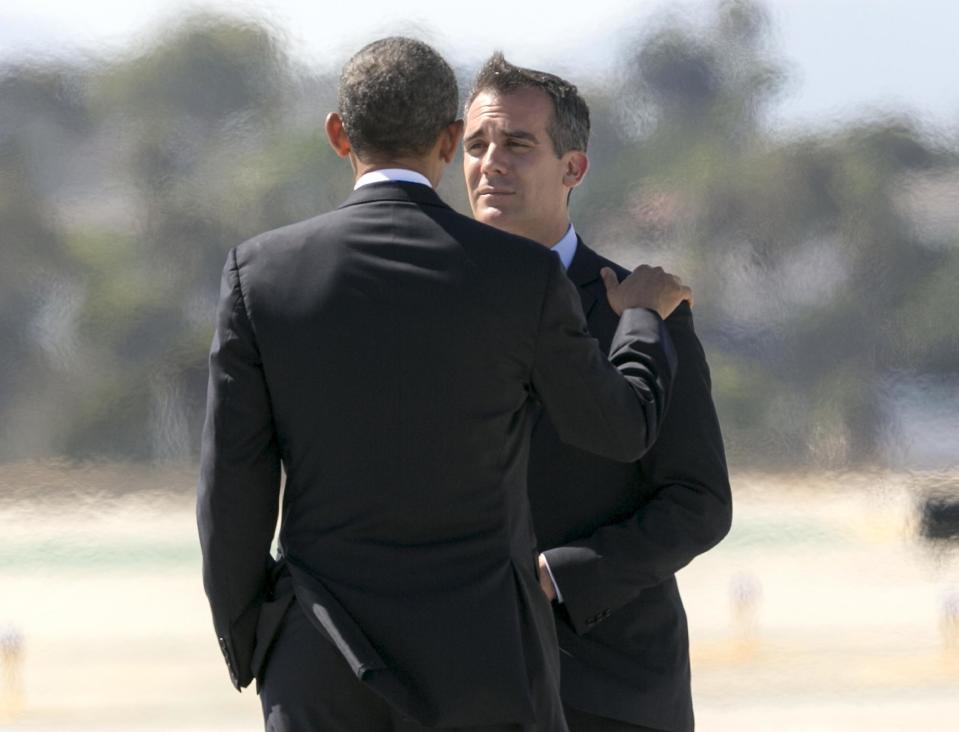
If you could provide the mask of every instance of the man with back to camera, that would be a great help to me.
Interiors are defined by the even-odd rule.
[[[529,490],[537,538],[543,553],[538,557],[544,593],[553,601],[562,660],[562,694],[569,726],[573,732],[659,730],[682,732],[693,729],[687,626],[674,572],[725,537],[731,522],[731,497],[721,435],[710,393],[710,376],[688,303],[682,303],[665,321],[680,362],[667,412],[657,443],[637,463],[622,463],[561,444],[549,412],[533,419],[529,469]],[[582,181],[588,167],[589,110],[575,86],[553,75],[513,66],[496,53],[477,75],[466,109],[464,168],[471,206],[476,219],[535,241],[557,253],[579,293],[589,329],[604,349],[609,348],[621,312],[604,297],[604,286],[627,272],[587,247],[577,236],[569,219],[568,202],[572,189]]]
[[[536,244],[463,217],[441,202],[432,189],[454,156],[462,134],[455,78],[447,63],[427,45],[392,37],[364,47],[343,67],[336,112],[327,117],[326,130],[333,148],[354,166],[356,189],[336,211],[255,237],[230,251],[225,265],[213,345],[197,507],[205,583],[217,634],[234,684],[239,690],[255,676],[268,731],[436,729],[566,731],[559,695],[559,663],[550,604],[540,590],[526,488],[529,412],[534,394],[546,406],[564,440],[615,459],[636,460],[655,438],[676,363],[662,320],[690,293],[673,276],[642,266],[607,294],[626,309],[607,360],[585,328],[576,293],[555,257]],[[268,553],[278,513],[281,464],[286,471],[278,562]]]

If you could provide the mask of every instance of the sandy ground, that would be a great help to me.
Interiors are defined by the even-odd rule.
[[[959,596],[959,556],[955,550],[927,547],[915,537],[915,496],[924,476],[887,475],[743,476],[735,477],[736,515],[732,532],[725,542],[679,574],[690,622],[698,729],[708,732],[956,730],[959,726],[959,617],[949,616],[951,598]],[[200,579],[189,471],[158,472],[146,477],[115,468],[60,474],[34,468],[0,471],[0,629],[15,627],[24,640],[18,661],[0,661],[0,728],[22,730],[169,730],[207,732],[262,730],[257,696],[249,689],[240,695],[231,688],[212,631]],[[75,487],[85,496],[91,483],[103,487],[93,498],[66,498]],[[117,485],[150,485],[146,493],[128,493]]]

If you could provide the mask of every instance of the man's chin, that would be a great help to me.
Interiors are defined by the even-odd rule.
[[[475,217],[478,221],[505,231],[511,231],[510,225],[512,217],[509,212],[495,206],[484,206],[475,212]]]

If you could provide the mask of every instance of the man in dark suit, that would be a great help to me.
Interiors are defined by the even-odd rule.
[[[586,331],[576,293],[555,257],[538,245],[456,214],[432,190],[455,153],[462,133],[454,74],[433,49],[416,41],[391,37],[365,47],[346,64],[341,77],[337,112],[327,118],[326,132],[337,154],[349,158],[357,178],[355,190],[336,211],[255,237],[228,253],[213,340],[197,509],[205,580],[217,636],[237,689],[256,678],[268,731],[411,730],[433,727],[479,730],[566,730],[559,695],[558,657],[551,608],[539,585],[526,489],[529,415],[534,395],[549,411],[564,440],[614,459],[633,460],[645,452],[658,431],[676,362],[662,321],[689,292],[672,276],[643,266],[607,295],[626,309],[607,359]],[[286,471],[277,562],[269,554],[278,513],[281,467]]]
[[[562,693],[570,729],[582,732],[609,730],[665,730],[683,732],[693,729],[686,617],[673,573],[722,539],[731,524],[731,497],[720,430],[710,393],[709,372],[687,302],[665,320],[680,363],[660,437],[643,459],[632,463],[614,461],[561,443],[554,420],[545,412],[534,418],[529,468],[529,487],[544,591],[553,601],[562,658]],[[588,170],[589,110],[574,86],[556,76],[511,65],[497,53],[480,71],[467,105],[464,166],[472,208],[477,219],[538,242],[556,252],[576,285],[589,330],[604,351],[610,349],[621,314],[607,299],[603,282],[627,272],[587,247],[576,234],[568,217],[568,198]]]

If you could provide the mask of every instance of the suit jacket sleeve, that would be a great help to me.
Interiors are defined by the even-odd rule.
[[[658,313],[644,309],[628,309],[622,316],[612,342],[608,361],[595,340],[588,334],[577,292],[566,276],[558,257],[550,256],[531,380],[532,384],[564,442],[608,458],[628,462],[638,459],[651,446],[659,431],[676,365],[676,358],[670,338]]]
[[[201,449],[201,473],[198,490],[197,517],[203,563],[203,582],[212,610],[215,630],[233,682],[238,689],[252,681],[251,662],[259,612],[266,591],[272,559],[269,551],[277,520],[280,480],[280,461],[268,392],[251,322],[244,300],[236,252],[232,249],[224,266],[215,332],[210,352],[207,409]]]
[[[705,356],[694,330],[691,311],[685,302],[666,322],[677,351],[680,365],[669,407],[656,446],[641,461],[642,480],[655,488],[651,498],[638,512],[622,522],[604,526],[582,540],[544,552],[576,632],[583,633],[641,594],[643,589],[661,582],[720,541],[729,530],[731,519],[731,495],[720,427],[711,396],[711,380]]]

